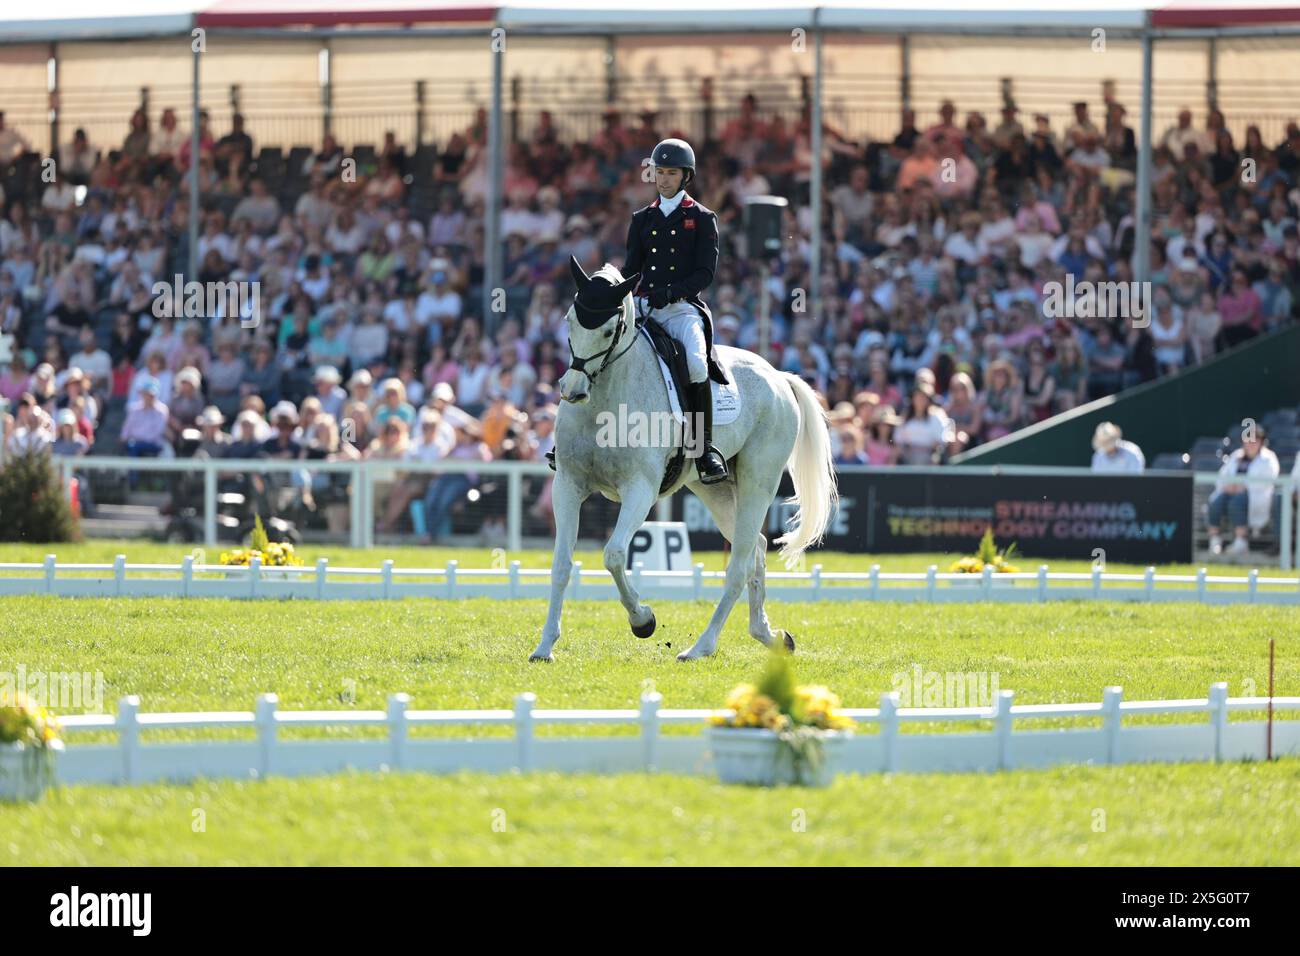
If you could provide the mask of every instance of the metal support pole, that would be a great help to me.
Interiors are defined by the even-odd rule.
[[[426,132],[425,127],[426,85],[425,80],[415,80],[415,89],[416,114],[415,121],[415,144],[417,149],[424,145]]]
[[[1141,124],[1138,152],[1135,222],[1135,252],[1134,271],[1136,280],[1145,283],[1150,279],[1151,191],[1153,134],[1152,123],[1153,40],[1148,22],[1141,38],[1142,60]]]
[[[488,337],[495,335],[497,323],[493,310],[495,291],[501,287],[502,273],[500,222],[502,203],[503,173],[502,98],[504,48],[492,52],[492,71],[491,104],[488,127],[488,155],[489,171],[486,208],[484,265],[485,271],[483,291],[483,328]]]
[[[48,114],[50,138],[50,151],[49,155],[58,161],[59,131],[59,113],[58,52],[57,44],[51,43],[48,50],[47,71]]]
[[[617,79],[616,37],[611,34],[606,39],[606,48],[604,57],[605,73],[605,101],[607,106],[616,106],[618,92]]]
[[[1290,545],[1292,532],[1295,518],[1293,504],[1293,487],[1289,482],[1274,489],[1281,495],[1281,525],[1280,529],[1281,541],[1279,552],[1281,570],[1286,571],[1292,568],[1292,555]]]
[[[911,109],[911,52],[910,35],[904,34],[899,37],[900,61],[900,93],[901,109]]]
[[[322,45],[318,55],[319,74],[318,78],[321,91],[322,117],[322,138],[332,132],[332,116],[333,106],[331,48],[330,43],[327,39]]]
[[[200,49],[192,48],[192,88],[190,178],[188,238],[188,271],[187,280],[196,281],[199,273],[198,249],[199,241],[199,197],[200,193],[198,173],[200,146]]]
[[[1218,58],[1217,41],[1214,37],[1207,40],[1207,85],[1206,96],[1207,110],[1217,109],[1218,99]]]
[[[209,461],[205,466],[204,473],[204,509],[203,516],[204,542],[206,547],[215,547],[217,543],[217,474],[214,462]]]
[[[522,494],[523,490],[521,473],[515,468],[509,472],[507,478],[508,491],[507,500],[507,546],[513,553],[522,549]]]
[[[822,160],[823,138],[823,32],[814,19],[814,79],[810,131],[811,162],[810,179],[811,232],[810,243],[810,287],[808,297],[811,314],[815,318],[820,315],[820,281],[822,238],[822,201],[823,179]]]

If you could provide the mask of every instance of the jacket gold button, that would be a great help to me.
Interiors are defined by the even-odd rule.
[[[651,268],[651,269],[653,272],[656,268],[657,267],[652,265]]]
[[[652,253],[657,253],[657,248],[652,248]]]
[[[657,234],[657,230],[652,230],[652,236],[658,235]]]
[[[670,271],[675,271],[675,266],[670,266]]]
[[[670,248],[670,253],[675,253],[675,248]]]
[[[675,229],[673,230],[671,230],[670,233],[671,235],[675,235]]]

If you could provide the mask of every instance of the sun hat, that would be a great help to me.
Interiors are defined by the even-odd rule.
[[[1110,451],[1115,447],[1122,436],[1120,427],[1109,421],[1101,423],[1096,427],[1092,441],[1092,446],[1095,450]]]

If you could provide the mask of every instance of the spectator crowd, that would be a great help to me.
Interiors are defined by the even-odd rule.
[[[641,168],[655,141],[678,133],[645,112],[633,124],[611,109],[590,140],[567,141],[546,111],[505,156],[504,287],[494,313],[483,315],[486,113],[445,142],[408,151],[390,132],[381,147],[346,150],[328,134],[317,150],[257,151],[239,116],[220,138],[202,118],[197,157],[175,112],[166,109],[156,130],[139,110],[119,146],[93,145],[80,130],[59,150],[52,182],[33,174],[29,139],[0,120],[0,351],[7,449],[49,445],[68,454],[173,455],[187,429],[202,433],[205,453],[317,459],[540,459],[551,448],[558,378],[567,366],[568,257],[574,254],[587,270],[622,259],[630,213],[654,197]],[[1070,318],[1045,310],[1048,284],[1133,280],[1136,143],[1123,106],[1107,93],[1099,118],[1081,101],[1063,128],[1007,104],[995,124],[946,100],[928,128],[908,109],[889,141],[858,141],[828,126],[823,137],[826,190],[820,276],[810,276],[809,123],[762,110],[750,95],[708,141],[697,141],[698,175],[689,190],[721,220],[722,259],[709,292],[717,343],[751,349],[810,382],[825,397],[838,464],[931,464],[1096,398],[1179,371],[1293,319],[1300,273],[1300,126],[1291,122],[1281,143],[1266,144],[1254,125],[1238,143],[1217,109],[1198,127],[1187,110],[1154,142],[1150,325],[1120,317]],[[216,312],[187,318],[160,315],[153,286],[187,270],[190,177],[201,187],[198,281],[258,283],[260,320]],[[432,536],[445,529],[447,511],[481,476],[412,474],[394,481],[380,528],[409,519]],[[783,245],[764,285],[741,228],[745,198],[770,193],[791,197]],[[763,296],[770,298],[771,328],[757,328]],[[814,281],[819,311],[807,311]],[[313,478],[298,487],[310,502]]]

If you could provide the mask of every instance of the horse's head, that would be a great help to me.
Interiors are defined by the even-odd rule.
[[[630,344],[630,335],[635,333],[634,308],[631,293],[638,284],[639,274],[624,279],[619,270],[608,263],[589,277],[575,258],[571,256],[570,268],[577,287],[574,303],[567,315],[571,364],[557,383],[562,400],[580,404],[588,399],[591,387],[607,364],[620,354],[620,343],[625,347]]]

